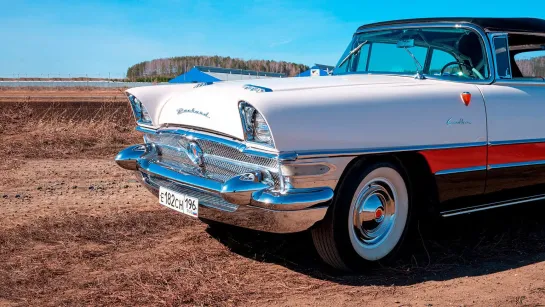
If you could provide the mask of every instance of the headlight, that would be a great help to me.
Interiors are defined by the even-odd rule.
[[[132,95],[128,95],[137,124],[142,125],[152,125],[152,121],[150,116],[148,112],[143,105],[136,97]]]
[[[241,102],[239,106],[244,132],[245,132],[246,140],[265,145],[270,147],[274,147],[271,133],[268,125],[264,117],[253,107],[249,104],[245,102]]]

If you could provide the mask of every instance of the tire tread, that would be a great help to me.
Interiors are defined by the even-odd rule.
[[[332,227],[326,227],[330,225],[325,223],[313,229],[312,230],[312,237],[317,251],[320,256],[326,263],[335,268],[341,270],[346,271],[350,271],[350,268],[344,263],[336,246],[334,238],[333,231]]]

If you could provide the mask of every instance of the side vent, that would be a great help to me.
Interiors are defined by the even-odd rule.
[[[258,93],[268,92],[272,92],[272,89],[264,87],[257,86],[255,85],[247,84],[242,87],[246,90],[252,91]]]

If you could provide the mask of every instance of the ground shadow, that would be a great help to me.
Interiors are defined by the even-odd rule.
[[[237,254],[259,261],[275,263],[316,278],[351,285],[408,285],[430,280],[446,280],[466,276],[478,276],[507,270],[527,265],[545,260],[545,203],[532,204],[499,209],[457,217],[428,219],[421,221],[412,237],[408,239],[406,250],[396,263],[387,267],[375,265],[359,275],[347,274],[333,270],[321,262],[313,246],[309,232],[285,235],[277,235],[218,225],[207,228],[209,234]]]

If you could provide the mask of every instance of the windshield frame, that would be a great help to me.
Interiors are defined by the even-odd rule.
[[[357,31],[353,36],[351,42],[353,42],[355,37],[361,34],[380,31],[422,28],[447,28],[466,29],[474,32],[481,38],[485,58],[488,65],[489,76],[483,80],[477,79],[459,79],[447,77],[425,74],[424,76],[429,79],[434,79],[457,82],[481,84],[490,84],[494,82],[496,73],[492,55],[490,43],[488,37],[482,28],[474,24],[466,22],[452,23],[454,22],[435,22],[431,23],[412,23],[393,25],[378,26]],[[343,72],[341,73],[334,73],[334,75],[367,74],[378,74],[414,77],[414,74],[406,74],[391,72]],[[346,57],[347,51],[344,51],[342,57]]]

